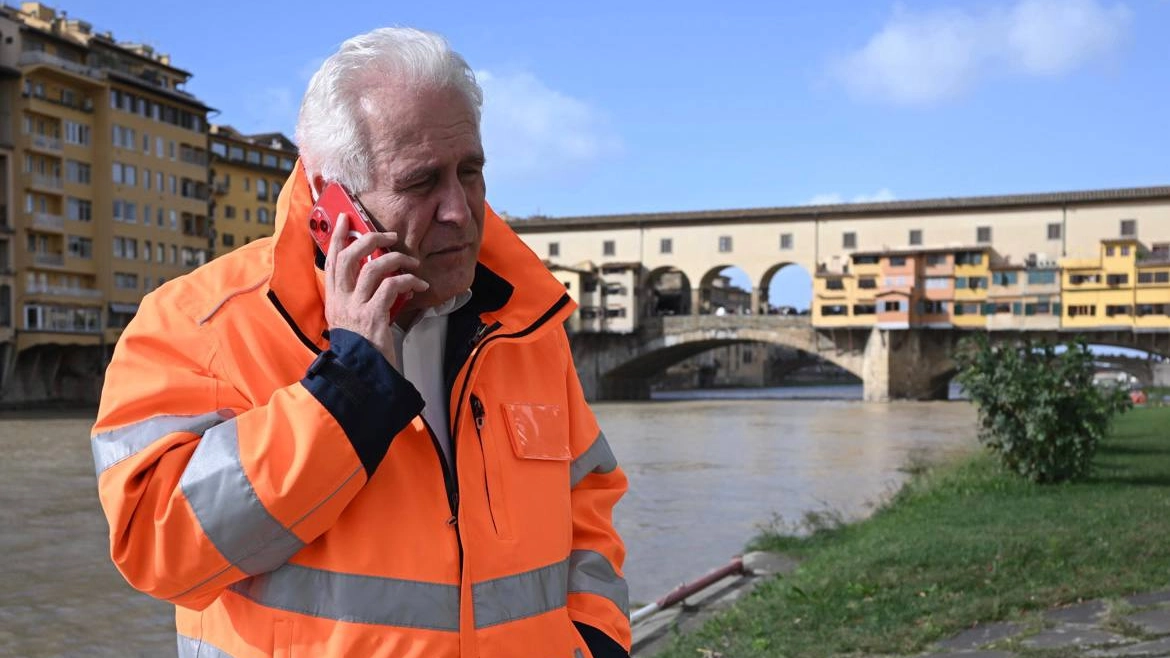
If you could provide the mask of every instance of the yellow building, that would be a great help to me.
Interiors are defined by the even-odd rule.
[[[988,248],[980,248],[960,251],[956,251],[953,256],[954,270],[954,293],[952,311],[952,325],[958,328],[985,328],[987,323],[984,311],[987,300],[991,275],[992,251]]]
[[[226,125],[213,125],[210,130],[211,176],[214,199],[212,205],[216,236],[214,250],[216,255],[224,254],[253,240],[272,235],[274,227],[275,207],[280,190],[294,166],[298,151],[292,141],[281,133],[269,133],[247,136]]]
[[[1136,238],[1101,240],[1098,258],[1062,259],[1062,297],[1064,305],[1063,327],[1068,328],[1141,328],[1145,330],[1164,330],[1170,327],[1170,261],[1163,245],[1151,255]]]
[[[1135,331],[1170,331],[1170,243],[1153,244],[1153,251],[1140,254],[1136,264],[1135,316],[1134,321]]]
[[[206,118],[209,108],[183,88],[191,74],[172,65],[169,57],[143,45],[117,42],[109,32],[95,33],[87,22],[70,18],[40,3],[26,2],[19,8],[0,8],[0,30],[5,38],[0,53],[0,68],[9,74],[4,80],[4,138],[17,134],[7,161],[5,203],[14,241],[11,268],[17,351],[38,345],[112,345],[146,292],[208,260],[210,232],[208,209]],[[16,82],[16,98],[11,97],[9,80]]]
[[[857,298],[857,285],[855,277],[850,273],[821,271],[813,277],[814,284],[811,314],[813,324],[818,327],[830,328],[872,324],[876,320],[872,314],[860,319],[852,317],[850,307]],[[872,297],[874,292],[870,290],[866,292]]]

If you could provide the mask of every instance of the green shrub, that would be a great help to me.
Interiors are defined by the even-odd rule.
[[[958,380],[979,408],[979,440],[994,452],[1007,468],[1035,482],[1047,483],[1078,479],[1087,476],[1099,442],[1107,431],[1114,414],[1130,408],[1131,403],[1126,391],[1094,385],[1094,357],[1082,339],[1066,343],[1062,351],[1054,344],[1025,341],[1012,345],[992,346],[984,333],[965,338],[955,356],[960,369]]]

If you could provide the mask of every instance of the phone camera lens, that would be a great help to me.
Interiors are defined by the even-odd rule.
[[[325,233],[329,233],[329,223],[325,220],[320,220],[319,224],[321,232]]]
[[[311,218],[309,223],[311,231],[316,232],[318,229],[318,223],[316,219],[315,218]]]

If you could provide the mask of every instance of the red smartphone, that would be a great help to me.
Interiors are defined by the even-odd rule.
[[[379,231],[358,200],[354,198],[341,183],[331,182],[326,184],[310,213],[309,222],[310,233],[323,253],[327,254],[338,216],[343,213],[348,217],[348,235],[344,246],[348,246],[364,234]],[[411,291],[397,297],[390,311],[390,321],[392,322],[402,307],[412,296]],[[389,252],[384,249],[378,248],[362,261],[363,265]],[[396,271],[391,277],[400,273]]]

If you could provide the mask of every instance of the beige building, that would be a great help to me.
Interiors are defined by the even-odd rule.
[[[215,224],[215,255],[221,255],[257,239],[273,234],[276,202],[281,188],[292,170],[297,156],[297,149],[289,138],[280,133],[244,135],[229,126],[211,125],[209,140],[213,197],[211,213]]]

